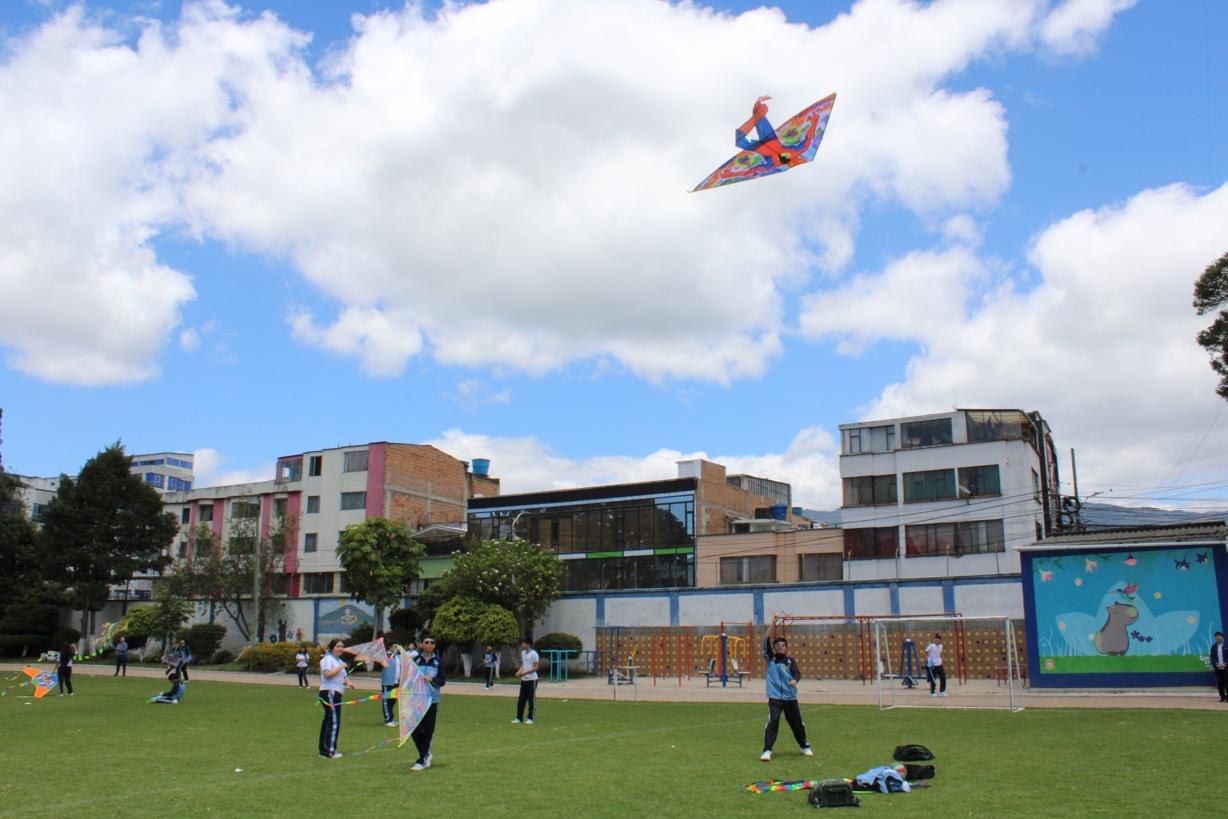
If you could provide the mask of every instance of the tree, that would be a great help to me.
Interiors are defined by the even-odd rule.
[[[93,633],[92,615],[106,604],[111,586],[128,582],[136,571],[161,570],[169,561],[163,552],[179,530],[175,516],[164,512],[159,494],[130,471],[131,461],[118,441],[86,462],[75,480],[62,475],[58,491],[42,515],[40,552],[44,555],[47,577],[64,585],[68,603],[82,611],[82,633]]]
[[[292,528],[279,522],[267,538],[256,537],[256,518],[233,518],[226,542],[222,544],[214,531],[206,525],[198,526],[189,536],[189,552],[187,557],[178,561],[167,575],[168,586],[177,594],[186,598],[206,601],[221,608],[233,623],[245,641],[251,642],[263,633],[265,623],[276,617],[282,605],[274,596],[282,571],[286,544],[295,542]]]
[[[471,652],[473,644],[479,641],[502,645],[515,642],[518,638],[518,627],[514,615],[500,605],[486,602],[468,595],[456,595],[437,609],[432,626],[432,632],[440,641],[456,644],[464,655],[464,666],[466,677],[471,671]]]
[[[419,561],[425,554],[424,546],[413,539],[407,526],[403,522],[374,517],[347,528],[341,535],[336,552],[346,575],[346,580],[352,597],[375,606],[376,618],[375,629],[382,632],[383,608],[394,605],[408,593],[410,584],[419,577],[420,569]]]
[[[1228,307],[1228,251],[1217,260],[1207,267],[1195,284],[1193,305],[1200,317],[1221,307]],[[1197,335],[1197,342],[1211,354],[1211,366],[1220,378],[1216,393],[1228,401],[1228,309],[1221,309],[1213,323]]]
[[[453,569],[447,573],[454,594],[468,594],[490,603],[497,603],[514,614],[521,632],[525,633],[542,617],[549,606],[559,595],[560,562],[557,556],[528,541],[480,540],[466,553],[457,555]]]
[[[35,548],[35,528],[27,517],[19,496],[20,482],[14,477],[0,470],[0,566],[4,567],[0,574],[0,612],[24,590],[28,589],[40,579]]]

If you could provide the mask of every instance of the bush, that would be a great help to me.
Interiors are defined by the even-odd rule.
[[[52,636],[53,643],[57,649],[64,643],[75,644],[80,648],[80,634],[79,630],[69,627],[64,627],[57,630]]]
[[[295,671],[295,656],[302,647],[307,647],[311,660],[309,668],[316,669],[324,652],[322,648],[308,643],[280,642],[276,643],[262,643],[245,648],[238,659],[246,663],[248,670],[268,672]]]
[[[571,650],[578,651],[582,649],[583,645],[579,637],[568,633],[556,632],[547,634],[536,641],[534,647],[539,652],[547,650]]]
[[[212,656],[212,663],[219,665],[227,664],[233,662],[236,656],[230,651],[223,649],[215,652]]]
[[[417,611],[411,608],[400,608],[392,611],[389,616],[388,623],[391,631],[404,632],[415,634],[423,627],[424,623]]]
[[[177,633],[177,639],[183,639],[186,643],[192,656],[196,658],[208,658],[214,655],[222,641],[227,631],[226,627],[218,624],[199,623]]]
[[[51,647],[49,634],[0,634],[0,654],[12,657],[25,657],[42,651]]]
[[[374,640],[374,628],[372,624],[368,623],[360,623],[351,630],[349,637],[345,641],[347,645],[353,645],[368,642]]]
[[[385,644],[388,648],[394,645],[406,645],[412,641],[416,641],[415,631],[409,630],[403,630],[394,628],[385,632],[384,637]]]

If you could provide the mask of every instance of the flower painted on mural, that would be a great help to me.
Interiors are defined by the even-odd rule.
[[[1128,596],[1133,597],[1136,593],[1138,589],[1138,585],[1134,583],[1130,583],[1125,586],[1123,592]]]
[[[1154,592],[1153,597],[1158,600],[1162,598],[1162,596],[1161,592],[1157,591],[1158,592]]]
[[[1085,563],[1085,569],[1088,573],[1095,572],[1098,567],[1097,562],[1086,558]]]
[[[1053,578],[1053,571],[1042,571],[1040,574],[1040,579],[1044,582],[1050,582]]]
[[[1074,581],[1074,585],[1078,586],[1082,586],[1083,584],[1083,579],[1081,578],[1075,578]]]
[[[1044,658],[1044,667],[1046,671],[1053,671],[1056,666],[1055,660],[1052,658]]]
[[[1135,566],[1137,563],[1137,561],[1131,553],[1124,562],[1126,566],[1131,567]]]
[[[1065,621],[1060,621],[1059,620],[1058,625],[1060,631],[1065,631],[1067,626],[1066,625]]]
[[[1195,624],[1197,620],[1197,618],[1195,615],[1191,615],[1187,617],[1187,622],[1191,624]]]

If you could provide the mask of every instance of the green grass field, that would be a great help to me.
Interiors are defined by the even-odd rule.
[[[0,702],[0,758],[7,773],[0,788],[0,811],[9,816],[366,816],[392,809],[403,815],[546,816],[762,816],[809,811],[802,793],[747,794],[741,787],[760,778],[799,779],[850,775],[888,761],[896,744],[921,742],[935,751],[937,775],[930,789],[898,795],[865,794],[858,815],[931,816],[1207,816],[1218,787],[1215,776],[1227,747],[1228,714],[1183,711],[1031,710],[1018,714],[948,710],[900,710],[883,713],[866,707],[806,706],[803,711],[817,757],[802,758],[784,724],[774,763],[758,762],[766,706],[541,700],[536,726],[510,725],[515,701],[503,697],[449,696],[445,689],[435,741],[435,766],[423,773],[408,772],[415,755],[410,746],[335,760],[320,759],[315,752],[321,713],[313,690],[194,681],[179,706],[145,704],[161,688],[157,679],[79,677],[72,698],[25,699],[12,690]],[[345,709],[339,747],[343,753],[366,748],[394,733],[380,723],[378,702]]]

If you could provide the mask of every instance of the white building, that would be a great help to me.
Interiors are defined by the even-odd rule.
[[[140,476],[145,482],[161,493],[187,491],[192,489],[194,477],[194,455],[190,453],[163,452],[137,455],[132,456],[132,473]]]
[[[967,409],[944,413],[841,425],[842,522],[849,580],[885,580],[911,578],[984,576],[1019,573],[1020,561],[1014,548],[1034,543],[1051,530],[1058,511],[1056,459],[1047,423],[1036,412]]]

